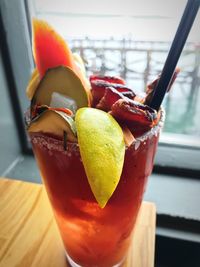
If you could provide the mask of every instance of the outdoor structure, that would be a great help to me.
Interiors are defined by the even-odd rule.
[[[115,39],[113,38],[101,40],[90,39],[86,37],[83,39],[72,39],[70,45],[74,51],[78,52],[82,57],[85,60],[88,74],[94,73],[109,74],[111,75],[116,74],[124,78],[127,82],[128,86],[137,91],[145,91],[146,85],[155,79],[162,70],[170,44],[169,42],[164,42],[135,41],[131,39]],[[197,121],[197,114],[199,113],[197,105],[198,100],[200,100],[200,94],[199,90],[200,84],[200,43],[188,43],[184,50],[178,65],[182,69],[177,79],[173,89],[166,98],[164,104],[168,115],[165,127],[165,131],[171,132],[171,131],[179,133],[188,134],[200,135],[200,128]],[[177,110],[177,104],[180,109],[174,113],[174,110]],[[187,130],[192,127],[192,132]],[[175,118],[173,114],[176,114]]]

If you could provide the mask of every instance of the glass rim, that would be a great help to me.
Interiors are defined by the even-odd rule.
[[[165,118],[165,110],[161,107],[159,111],[160,111],[160,116],[159,120],[156,125],[155,125],[146,132],[140,136],[136,137],[135,140],[131,145],[132,145],[137,142],[142,142],[151,137],[152,136],[157,135],[160,129],[162,129],[162,128],[164,124]]]
[[[159,120],[156,125],[140,136],[135,138],[133,142],[128,146],[126,144],[126,149],[130,148],[132,146],[138,147],[136,145],[144,142],[148,139],[152,138],[153,136],[157,136],[160,130],[163,126],[165,118],[165,112],[163,108],[160,108],[160,116]],[[30,141],[34,141],[31,139],[38,138],[48,138],[48,142],[53,142],[53,141],[57,143],[57,145],[62,145],[62,146],[64,150],[64,140],[55,136],[40,132],[35,132],[31,133],[28,133],[28,135],[30,139]],[[78,141],[76,142],[71,142],[67,140],[66,141],[67,143],[77,147],[78,149],[79,147]]]

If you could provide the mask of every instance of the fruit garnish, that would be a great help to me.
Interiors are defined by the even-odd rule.
[[[76,65],[75,65],[72,53],[70,49],[63,38],[46,22],[38,19],[33,19],[33,53],[36,65],[41,77],[43,77],[48,69],[57,67],[58,66],[69,66],[72,70],[76,71]]]
[[[53,93],[56,92],[65,96],[71,98],[76,102],[77,108],[83,107],[89,105],[89,101],[88,96],[85,90],[81,81],[78,77],[70,68],[61,66],[63,67],[59,67],[53,68],[48,70],[40,82],[38,86],[32,99],[31,106],[38,105],[45,105],[49,106],[51,102],[52,96]]]
[[[122,95],[133,100],[135,100],[136,96],[137,97],[135,93],[132,91],[128,91],[126,92],[121,92]]]
[[[50,107],[46,105],[36,105],[33,109],[33,111],[32,118],[36,117],[42,113],[43,112],[47,110],[60,111],[65,113],[69,116],[72,116],[73,114],[73,113],[70,109],[66,108],[56,108]]]
[[[120,99],[112,105],[112,109],[111,114],[117,119],[124,122],[126,124],[127,121],[137,123],[144,125],[151,126],[156,119],[157,117],[157,112],[153,109],[146,105],[144,105],[138,102],[128,99]]]
[[[67,138],[67,140],[71,142],[77,142],[76,133],[76,129],[74,120],[70,116],[66,114],[66,112],[51,109],[47,109],[42,112],[36,117],[31,121],[27,128],[28,132],[37,132],[48,133],[52,134],[56,136],[62,137],[65,131]]]
[[[138,102],[142,104],[144,104],[145,100],[145,96],[141,95],[136,95],[134,99],[134,101]]]
[[[89,96],[91,97],[90,91],[91,87],[89,80],[86,77],[86,71],[84,62],[80,55],[77,53],[73,53],[73,57],[76,64],[80,70],[82,74],[82,75],[81,79],[85,87],[87,92],[88,92]]]
[[[123,126],[122,124],[122,129],[124,137],[124,140],[127,147],[129,147],[135,140],[135,138],[129,128],[125,125]]]
[[[46,22],[42,20],[33,19],[33,53],[36,65],[39,72],[41,78],[44,76],[48,69],[54,68],[60,66],[65,66],[71,68],[76,74],[82,82],[84,87],[87,92],[89,84],[85,76],[75,62],[72,52],[67,44],[63,38]]]
[[[70,109],[66,108],[54,108],[50,107],[48,108],[49,110],[60,111],[70,116],[74,115],[73,114],[73,113]]]
[[[86,71],[84,62],[80,55],[77,53],[73,53],[73,58],[76,64],[80,69],[84,75],[86,75]]]
[[[33,119],[38,116],[45,111],[48,110],[49,107],[46,105],[36,105],[32,107],[31,114],[31,119]]]
[[[114,118],[109,114],[100,110],[92,108],[81,108],[76,112],[75,121],[77,130],[78,142],[80,148],[80,152],[87,177],[92,191],[100,207],[103,208],[111,197],[116,188],[120,178],[124,161],[125,147],[123,135],[121,128]]]
[[[95,80],[99,80],[106,81],[106,82],[119,84],[125,85],[125,80],[120,77],[116,76],[100,75],[91,75],[89,79],[90,79],[90,82]]]
[[[104,95],[106,87],[112,87],[118,91],[119,92],[123,94],[124,92],[128,92],[132,94],[134,99],[135,94],[131,89],[126,86],[121,84],[112,83],[106,82],[108,81],[98,80],[91,80],[91,85],[92,89],[91,91],[93,98],[93,105],[95,106],[100,100]]]
[[[98,104],[97,104],[96,108],[98,108],[105,111],[110,111],[113,104],[118,100],[124,97],[123,96],[123,95],[117,91],[117,90],[112,87],[107,87],[105,90],[104,96],[103,96]]]
[[[154,81],[147,85],[146,93],[147,95],[144,102],[145,105],[149,105],[153,96],[154,91],[157,86],[158,82],[159,82],[160,76],[162,74],[159,74],[157,78]],[[176,68],[173,75],[168,87],[167,92],[169,92],[180,71],[180,68]]]
[[[39,73],[37,69],[35,68],[28,83],[26,90],[26,94],[28,99],[30,100],[32,99],[35,92],[40,81]]]

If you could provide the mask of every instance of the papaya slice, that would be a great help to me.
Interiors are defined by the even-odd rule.
[[[64,39],[46,22],[42,20],[33,19],[33,53],[36,65],[41,77],[43,77],[48,69],[53,68],[57,66],[67,66],[74,70],[77,69],[74,62],[73,55],[70,49]]]
[[[38,70],[40,74],[40,79],[44,76],[48,69],[54,68],[58,66],[65,66],[71,68],[78,76],[81,80],[83,84],[86,91],[89,91],[90,87],[89,83],[85,75],[82,71],[77,65],[72,52],[68,45],[65,41],[46,21],[35,19],[33,19],[33,53],[36,65]]]

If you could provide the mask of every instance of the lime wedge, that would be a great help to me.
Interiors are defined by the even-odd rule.
[[[76,114],[75,121],[77,129],[77,133],[81,156],[85,170],[91,189],[98,203],[101,208],[105,207],[105,206],[115,190],[118,184],[122,172],[125,150],[125,145],[121,128],[114,118],[109,114],[101,110],[90,108],[80,108]]]

